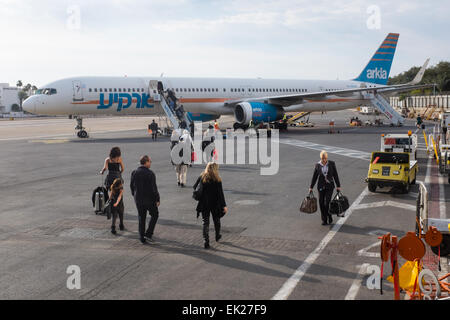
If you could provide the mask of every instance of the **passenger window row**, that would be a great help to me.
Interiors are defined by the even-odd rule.
[[[220,90],[217,88],[175,88],[175,92],[217,92]],[[224,92],[226,92],[226,89],[223,89]]]
[[[89,92],[144,92],[144,88],[89,88]]]
[[[294,93],[298,92],[307,92],[307,89],[293,88],[285,88],[281,89],[277,88],[232,88],[231,87],[230,92],[290,92]],[[175,88],[175,92],[217,92],[220,90],[217,88]],[[226,92],[227,88],[223,88],[223,92]]]

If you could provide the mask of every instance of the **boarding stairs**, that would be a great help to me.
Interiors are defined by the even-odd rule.
[[[176,102],[171,99],[167,93],[161,90],[155,91],[151,92],[151,96],[154,102],[156,102],[160,104],[166,116],[170,121],[174,129],[178,129],[182,127],[183,121],[185,124],[184,129],[189,129],[191,121],[190,116],[185,112],[177,108],[179,107]]]
[[[394,126],[399,126],[403,125],[405,119],[402,115],[398,113],[382,95],[377,93],[371,93],[369,97],[370,100],[373,106],[386,116],[391,122]]]

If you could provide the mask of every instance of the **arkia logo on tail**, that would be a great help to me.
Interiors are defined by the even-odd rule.
[[[380,67],[380,68],[371,69],[367,69],[367,72],[366,77],[369,79],[387,79],[387,71],[384,69]]]

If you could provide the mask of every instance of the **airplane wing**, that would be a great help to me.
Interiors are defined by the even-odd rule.
[[[403,92],[418,89],[430,88],[436,85],[434,84],[429,84],[419,85],[422,79],[429,60],[428,58],[413,80],[407,83],[398,85],[387,85],[376,87],[366,87],[364,83],[361,83],[361,88],[354,88],[339,90],[314,92],[298,94],[269,96],[235,100],[230,100],[225,103],[225,106],[233,106],[242,102],[263,102],[276,105],[284,106],[288,106],[302,103],[304,99],[312,100],[317,99],[322,99],[327,96],[349,97],[350,96],[357,92],[378,93],[382,93],[390,94],[398,92]]]

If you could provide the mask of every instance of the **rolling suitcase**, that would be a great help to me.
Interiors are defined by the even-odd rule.
[[[103,178],[101,175],[101,183],[93,192],[92,197],[92,201],[95,212],[96,215],[101,214],[99,215],[104,215],[105,204],[108,200],[108,198],[109,198],[107,189],[103,186]]]
[[[105,206],[105,197],[104,192],[99,190],[95,194],[95,212],[98,216],[98,214],[103,214]]]

